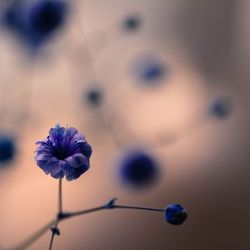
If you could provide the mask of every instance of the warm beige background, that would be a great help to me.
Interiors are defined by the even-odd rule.
[[[164,222],[162,215],[133,211],[104,211],[63,222],[60,226],[61,236],[55,240],[55,249],[118,250],[132,249],[183,250],[249,250],[250,205],[249,190],[250,186],[249,153],[249,44],[250,39],[249,24],[250,1],[244,0],[220,0],[216,1],[202,0],[133,0],[122,1],[108,0],[74,1],[73,3],[72,15],[65,29],[46,49],[46,56],[38,61],[27,56],[13,38],[2,31],[0,35],[1,75],[0,97],[1,111],[1,129],[14,132],[19,142],[19,155],[11,168],[0,171],[0,212],[1,216],[0,231],[0,246],[10,246],[19,242],[55,216],[57,203],[57,182],[42,172],[34,162],[35,141],[45,137],[49,128],[57,124],[75,126],[86,135],[94,150],[90,170],[76,181],[63,183],[64,208],[72,211],[99,205],[113,197],[119,197],[119,203],[160,207],[173,202],[181,202],[187,209],[190,217],[182,227],[174,227]],[[117,148],[98,121],[98,116],[86,106],[80,98],[94,76],[89,61],[89,55],[94,61],[96,78],[102,82],[106,95],[105,112],[116,111],[130,125],[136,135],[126,135],[125,146],[141,144],[147,145],[164,131],[169,135],[181,135],[181,140],[166,147],[152,149],[161,162],[162,170],[161,181],[153,188],[144,192],[132,192],[120,185],[116,177],[116,161],[122,151]],[[148,51],[156,53],[170,66],[171,74],[162,87],[150,90],[138,88],[130,72],[129,66],[135,56]],[[190,125],[197,124],[204,115],[209,101],[217,95],[230,95],[233,101],[233,114],[223,122],[207,118],[202,126],[189,133]],[[124,17],[131,12],[141,13],[144,23],[143,30],[134,34],[123,34],[118,25]],[[48,232],[29,249],[47,249],[50,233]],[[125,123],[120,133],[128,128]]]

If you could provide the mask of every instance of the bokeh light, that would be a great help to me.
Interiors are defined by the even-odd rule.
[[[159,173],[160,171],[159,166],[155,158],[148,153],[141,150],[132,150],[130,151],[125,153],[122,158],[120,162],[120,166],[118,166],[120,174],[120,177],[124,184],[129,186],[130,187],[137,189],[145,188],[155,183],[158,178]]]
[[[142,21],[139,15],[132,15],[128,16],[124,21],[124,24],[123,25],[125,30],[130,31],[135,31],[140,28],[141,24],[142,26]]]
[[[228,117],[230,114],[232,110],[232,102],[229,97],[218,97],[220,98],[216,98],[211,106],[211,114],[215,117],[222,119]]]
[[[2,134],[0,136],[0,166],[4,166],[7,163],[13,160],[15,156],[16,152],[16,144],[14,138],[8,135]]]
[[[62,0],[36,0],[34,1],[10,1],[3,13],[3,23],[6,28],[15,35],[23,41],[25,46],[30,47],[30,49],[37,49],[48,41],[52,36],[64,23],[68,14],[68,3]]]
[[[143,85],[144,84],[148,86],[157,84],[161,83],[164,78],[169,72],[167,65],[163,65],[165,64],[158,58],[154,55],[147,54],[139,57],[137,59],[134,66],[134,73],[139,82]]]

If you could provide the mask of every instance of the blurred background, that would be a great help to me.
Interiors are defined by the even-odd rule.
[[[7,163],[4,159],[0,166],[0,212],[1,216],[0,235],[0,246],[5,248],[16,245],[56,216],[58,181],[43,173],[34,160],[35,142],[47,137],[49,129],[57,124],[75,127],[86,136],[93,149],[90,170],[73,182],[63,181],[63,205],[66,211],[76,211],[101,205],[113,197],[118,197],[118,204],[136,205],[163,208],[170,203],[180,203],[187,209],[189,217],[182,226],[172,226],[165,222],[163,214],[140,211],[120,210],[103,211],[65,221],[60,224],[61,236],[55,238],[54,249],[84,249],[95,250],[104,249],[211,250],[249,250],[250,209],[249,154],[250,138],[249,133],[250,75],[249,71],[250,55],[250,1],[244,0],[170,0],[84,1],[76,0],[66,1],[67,10],[60,28],[45,40],[40,35],[34,36],[30,28],[25,28],[19,24],[28,20],[15,18],[15,14],[6,14],[17,2],[29,6],[40,1],[2,1],[0,7],[1,22],[0,37],[0,134],[12,139],[15,146],[14,155]],[[157,181],[145,188],[125,186],[119,173],[120,162],[126,152],[134,148],[147,151],[156,159],[160,175]],[[51,232],[48,231],[28,249],[47,249]],[[25,7],[25,13],[30,9]]]

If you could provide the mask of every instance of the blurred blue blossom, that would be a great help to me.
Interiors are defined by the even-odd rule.
[[[91,146],[87,142],[84,136],[78,132],[75,128],[65,128],[58,125],[54,128],[50,128],[49,135],[45,140],[36,142],[39,146],[36,150],[36,154],[35,159],[38,165],[46,174],[50,174],[52,177],[57,179],[65,176],[68,181],[76,179],[89,169],[89,159],[92,153]]]
[[[174,225],[180,225],[184,223],[184,222],[187,218],[187,213],[186,211],[181,205],[177,204],[169,204],[165,210],[165,213],[164,213],[166,221],[171,224]]]
[[[9,162],[9,161],[13,160],[14,157],[16,152],[15,142],[13,138],[11,136],[5,135],[0,135],[0,163],[4,164],[5,163]]]
[[[97,87],[94,87],[90,88],[85,92],[84,93],[85,100],[87,101],[89,105],[94,107],[99,106],[102,102],[103,98],[103,94],[101,88]]]
[[[141,26],[141,20],[140,16],[134,14],[129,16],[124,20],[123,25],[124,30],[129,31],[134,31],[138,30]]]
[[[168,68],[167,67],[157,56],[151,55],[144,55],[137,58],[136,59],[133,67],[134,69],[134,73],[138,81],[142,83],[142,84],[153,85],[161,83],[164,78],[168,72]]]
[[[211,107],[211,111],[210,111],[212,115],[218,118],[227,118],[230,113],[232,108],[231,105],[232,105],[230,99],[227,97],[219,97],[212,103]]]
[[[28,45],[34,48],[38,47],[44,44],[64,23],[66,19],[68,12],[68,5],[65,1],[61,0],[36,0],[34,1],[14,1],[10,2],[6,9],[3,13],[3,23],[7,29],[14,32],[17,35]]]
[[[143,188],[147,187],[152,184],[156,181],[159,173],[158,165],[154,158],[149,154],[147,152],[139,151],[130,151],[124,155],[120,162],[120,174],[123,181],[123,182],[129,186],[137,188]]]

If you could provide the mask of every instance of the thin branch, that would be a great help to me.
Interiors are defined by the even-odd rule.
[[[25,240],[16,246],[11,248],[8,248],[8,250],[21,250],[25,249],[31,245],[37,240],[50,228],[52,224],[56,223],[56,220],[53,220],[47,223],[47,224],[37,231],[30,236]]]
[[[118,205],[114,205],[114,208],[127,209],[142,210],[151,211],[160,212],[164,212],[164,209],[150,208],[145,207],[129,206]]]
[[[51,250],[53,245],[53,242],[55,234],[52,232],[52,233],[49,245],[49,250]]]
[[[62,214],[62,218],[59,219],[61,220],[68,219],[73,217],[83,215],[89,213],[96,212],[102,210],[116,209],[129,209],[140,210],[149,211],[162,212],[166,211],[164,209],[152,208],[135,206],[117,205],[113,203],[115,203],[115,199],[113,199],[106,204],[105,205],[89,209],[75,212],[70,212]]]
[[[105,206],[101,206],[97,207],[85,210],[75,212],[71,212],[63,214],[63,217],[59,219],[62,220],[70,218],[77,216],[83,215],[89,213],[95,212],[106,209],[108,208]]]
[[[105,204],[104,205],[88,209],[74,212],[63,212],[59,213],[57,219],[53,220],[48,223],[43,227],[18,246],[8,249],[9,250],[22,250],[27,248],[39,238],[40,238],[50,227],[52,232],[50,241],[49,245],[49,249],[52,249],[54,238],[56,234],[59,235],[60,233],[58,228],[57,227],[59,223],[60,222],[67,219],[78,216],[103,210],[118,209],[125,209],[142,210],[147,211],[162,212],[166,211],[163,209],[144,207],[135,206],[119,205],[115,205],[116,199],[112,199]],[[59,188],[61,184],[59,182]]]

